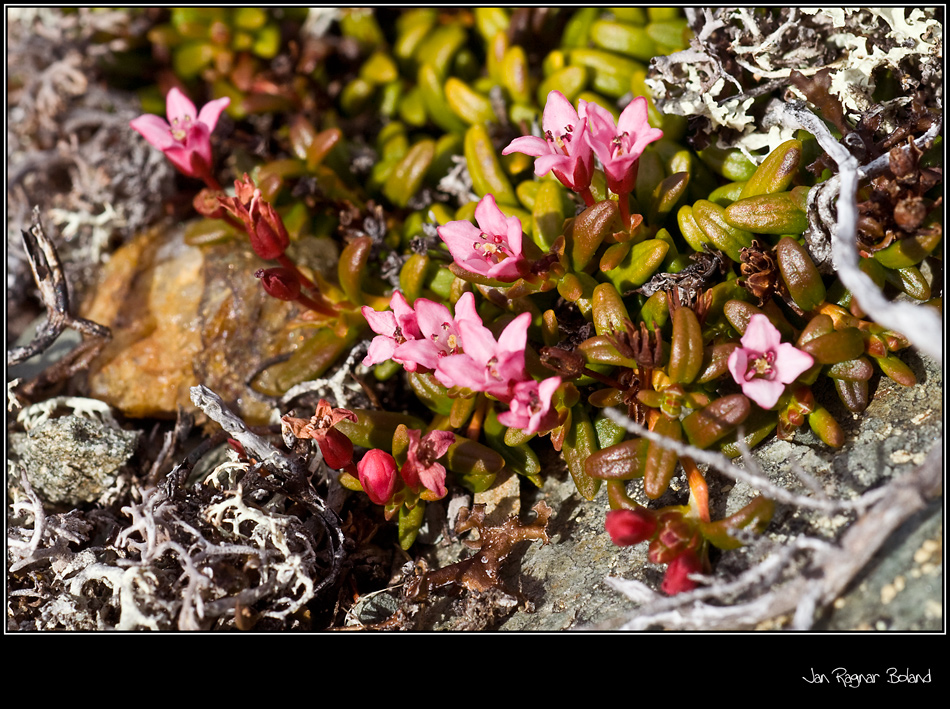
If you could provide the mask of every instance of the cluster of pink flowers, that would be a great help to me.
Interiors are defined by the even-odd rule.
[[[366,305],[361,310],[372,330],[377,333],[363,362],[367,367],[392,359],[411,372],[431,372],[444,387],[488,394],[509,406],[509,411],[499,414],[499,420],[506,426],[523,429],[530,435],[556,426],[557,413],[552,403],[553,395],[562,382],[558,376],[539,382],[530,377],[525,367],[525,351],[531,314],[523,313],[514,318],[496,339],[482,321],[475,309],[474,295],[467,291],[456,303],[454,317],[444,305],[420,297],[412,308],[398,290],[391,296],[390,311],[378,312]]]
[[[363,489],[375,504],[388,505],[398,491],[399,477],[416,495],[427,489],[437,499],[445,495],[446,468],[437,461],[444,456],[455,441],[453,432],[437,430],[423,435],[417,430],[408,430],[409,443],[406,462],[400,469],[392,455],[380,449],[373,449],[367,452],[357,464],[353,463],[354,446],[350,439],[335,427],[342,421],[358,422],[357,414],[347,409],[332,407],[328,401],[321,399],[312,417],[305,419],[284,415],[280,421],[290,434],[299,439],[311,438],[317,442],[327,466],[357,477]]]
[[[647,100],[638,96],[626,106],[615,124],[612,114],[599,105],[581,100],[577,111],[559,91],[550,91],[542,117],[544,137],[526,136],[516,138],[501,152],[505,155],[516,152],[536,157],[535,174],[541,176],[552,171],[560,182],[583,197],[589,207],[594,202],[590,189],[595,154],[603,167],[609,189],[620,197],[620,205],[625,214],[625,201],[635,185],[638,161],[647,145],[662,138],[662,130],[650,127],[647,118]]]

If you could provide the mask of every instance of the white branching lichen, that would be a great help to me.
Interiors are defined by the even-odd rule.
[[[892,8],[800,8],[766,9],[726,8],[688,12],[693,28],[699,28],[688,49],[652,60],[651,72],[646,81],[660,110],[669,114],[706,118],[709,122],[708,134],[720,148],[737,147],[756,162],[755,153],[765,147],[774,148],[776,139],[787,140],[792,134],[770,135],[761,130],[761,118],[754,109],[754,98],[781,85],[797,93],[789,78],[796,71],[807,77],[829,70],[830,92],[839,98],[848,117],[854,120],[877,103],[872,96],[880,79],[889,71],[899,80],[904,93],[889,103],[900,106],[919,84],[942,86],[942,25],[934,17],[935,8]],[[742,85],[737,67],[748,74],[741,80],[761,83]]]

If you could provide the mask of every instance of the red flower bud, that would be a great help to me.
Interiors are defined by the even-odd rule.
[[[651,538],[654,534],[658,525],[654,514],[645,508],[641,508],[634,510],[622,509],[612,510],[607,513],[605,527],[614,544],[618,546],[626,546],[638,544]]]
[[[284,254],[289,244],[289,237],[281,219],[271,204],[263,201],[258,189],[251,201],[249,212],[251,220],[247,225],[252,248],[259,257],[266,260],[273,260]]]
[[[702,562],[694,551],[690,550],[677,557],[670,562],[660,589],[669,595],[674,595],[681,592],[692,590],[697,586],[696,582],[688,578],[688,574],[701,573],[702,569]]]
[[[299,280],[293,272],[286,268],[278,267],[267,269],[259,269],[254,275],[261,280],[261,283],[265,291],[271,296],[281,300],[292,301],[297,299],[301,290],[301,285]]]
[[[366,453],[357,466],[358,476],[360,483],[372,502],[379,505],[385,505],[391,498],[395,489],[398,472],[396,462],[391,455],[379,449],[372,449]]]
[[[335,429],[331,428],[326,430],[325,435],[317,439],[319,446],[325,462],[330,469],[341,470],[352,463],[354,449],[354,445],[346,435]]]

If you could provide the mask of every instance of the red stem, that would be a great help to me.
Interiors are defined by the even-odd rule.
[[[320,303],[313,299],[301,293],[295,300],[297,302],[313,311],[333,318],[339,314],[331,306],[324,303]]]
[[[631,226],[631,215],[628,197],[628,194],[620,194],[618,200],[622,223],[625,229],[630,230]]]
[[[275,259],[285,268],[293,272],[303,285],[310,290],[319,291],[318,287],[298,269],[294,263],[284,254],[282,254]]]

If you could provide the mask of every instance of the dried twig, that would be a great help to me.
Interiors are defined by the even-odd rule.
[[[12,366],[46,351],[66,328],[75,329],[91,339],[84,342],[57,364],[55,376],[45,375],[44,380],[54,381],[70,374],[85,366],[111,337],[111,331],[106,327],[72,314],[67,283],[62,265],[54,245],[44,232],[39,216],[39,210],[36,206],[33,211],[32,225],[29,230],[21,230],[27,257],[43,303],[47,310],[47,319],[27,346],[8,349],[7,366]]]

